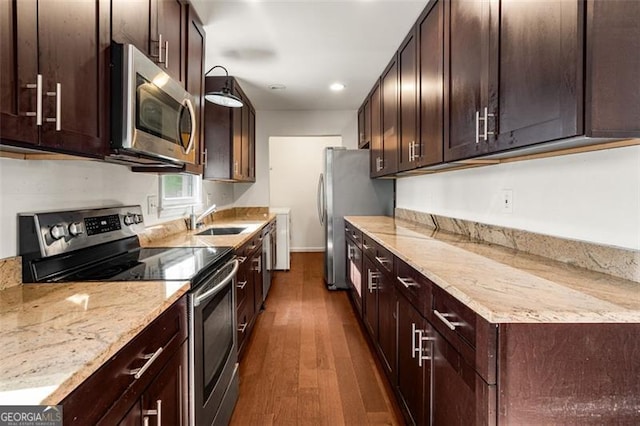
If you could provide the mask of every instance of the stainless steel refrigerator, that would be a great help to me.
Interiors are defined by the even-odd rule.
[[[369,150],[348,150],[343,147],[329,147],[324,149],[324,172],[319,176],[317,199],[318,214],[320,222],[324,226],[325,244],[324,269],[324,279],[327,286],[330,290],[347,289],[345,262],[345,235],[344,216],[357,215],[392,215],[394,206],[394,180],[369,179],[370,167]]]

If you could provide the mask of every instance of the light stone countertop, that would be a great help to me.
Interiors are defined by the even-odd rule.
[[[61,284],[26,284],[0,290],[0,405],[57,404],[190,289],[189,281],[137,281],[133,282],[81,282]],[[160,225],[147,228],[154,237],[140,236],[142,247],[186,247],[227,246],[238,248],[255,235],[257,231],[276,217],[270,214],[258,219],[220,219],[195,231],[188,231],[184,228],[174,229]],[[238,235],[202,236],[195,235],[210,227],[246,226],[247,230]]]
[[[462,236],[438,231],[419,224],[389,217],[350,216],[345,219],[420,272],[440,287],[491,323],[548,323],[571,322],[591,323],[602,322],[640,322],[640,283],[626,280],[576,267],[542,257],[528,254],[496,245],[472,241]]]

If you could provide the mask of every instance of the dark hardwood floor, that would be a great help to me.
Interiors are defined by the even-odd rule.
[[[328,292],[324,286],[322,275],[323,260],[322,253],[292,253],[291,271],[276,273],[264,310],[259,316],[245,355],[240,364],[240,394],[230,425],[402,425],[401,415],[376,364],[345,292]]]

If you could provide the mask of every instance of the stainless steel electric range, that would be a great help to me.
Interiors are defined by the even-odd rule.
[[[189,378],[190,424],[195,425],[227,424],[238,396],[237,345],[236,339],[235,280],[238,264],[231,247],[173,247],[141,248],[137,234],[144,231],[144,220],[140,206],[121,206],[108,208],[19,214],[18,218],[19,232],[19,252],[23,260],[23,283],[59,283],[77,281],[163,281],[172,280],[191,281],[191,289],[188,294],[189,342]]]

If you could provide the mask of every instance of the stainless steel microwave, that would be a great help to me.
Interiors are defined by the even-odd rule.
[[[196,158],[195,147],[196,117],[194,109],[194,98],[176,81],[133,45],[112,43],[111,48],[112,68],[111,129],[111,154],[108,159],[117,162],[154,166],[173,166],[187,163],[194,164]]]

